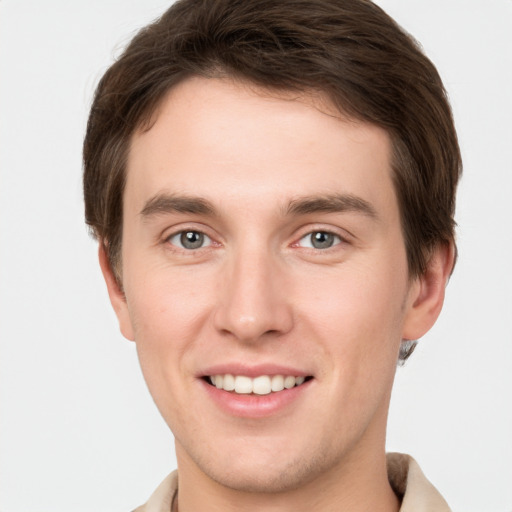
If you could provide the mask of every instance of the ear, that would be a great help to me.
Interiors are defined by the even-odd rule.
[[[430,330],[440,314],[444,300],[446,286],[454,265],[455,253],[454,245],[449,243],[438,245],[434,250],[428,262],[426,270],[423,274],[415,278],[411,285],[407,303],[407,311],[402,334],[402,339],[409,340],[417,340]]]
[[[130,341],[134,341],[134,331],[129,313],[125,295],[118,282],[111,267],[104,244],[100,242],[98,254],[101,270],[106,283],[110,301],[117,317],[122,335]]]

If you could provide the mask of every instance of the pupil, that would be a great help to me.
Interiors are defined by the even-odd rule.
[[[312,246],[318,249],[323,249],[331,247],[333,243],[334,239],[334,235],[330,233],[322,232],[315,232],[312,237]]]
[[[180,241],[184,248],[189,249],[194,249],[198,248],[202,246],[204,241],[204,234],[197,232],[192,231],[188,232],[181,233]]]

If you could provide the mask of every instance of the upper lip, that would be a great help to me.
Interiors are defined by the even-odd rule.
[[[270,376],[277,375],[304,377],[312,376],[312,373],[307,371],[292,367],[287,365],[271,364],[248,365],[244,363],[233,362],[229,363],[217,364],[206,368],[198,373],[198,377],[203,377],[228,374],[244,376],[255,378],[259,376],[266,375]]]

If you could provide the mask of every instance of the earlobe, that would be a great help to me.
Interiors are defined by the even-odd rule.
[[[104,244],[100,242],[98,253],[99,261],[103,276],[106,283],[110,301],[117,317],[122,335],[130,341],[134,341],[134,335],[125,295],[118,282],[111,267]]]
[[[403,327],[402,338],[409,340],[417,340],[429,331],[439,316],[443,305],[446,285],[453,268],[455,253],[454,245],[446,243],[438,245],[433,251],[428,263],[425,273],[417,277],[411,286],[407,306],[408,310]]]

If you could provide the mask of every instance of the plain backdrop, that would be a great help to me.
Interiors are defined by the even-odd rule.
[[[175,464],[172,437],[149,396],[139,370],[134,347],[120,336],[97,265],[96,244],[89,238],[83,220],[81,190],[81,145],[92,94],[98,79],[136,30],[163,12],[170,2],[161,0],[0,0],[0,423],[0,512],[126,512],[143,502]],[[388,450],[412,453],[456,512],[512,512],[512,502],[512,158],[512,0],[378,0],[380,5],[422,42],[425,52],[436,63],[451,97],[465,165],[457,209],[459,261],[448,288],[444,312],[405,367],[398,370],[388,429]]]

